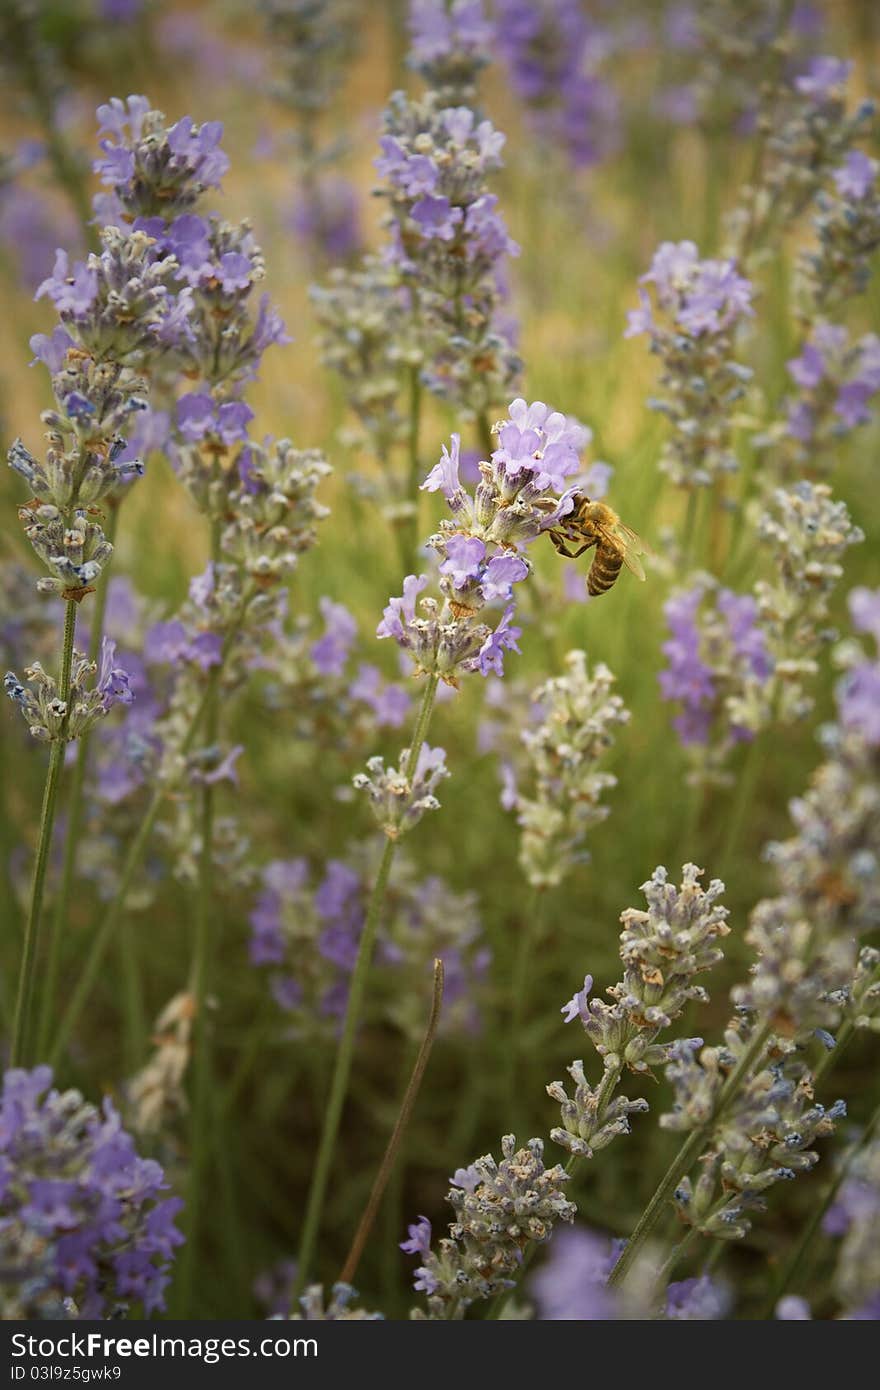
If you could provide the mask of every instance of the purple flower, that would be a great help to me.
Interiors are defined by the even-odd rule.
[[[840,721],[844,729],[858,734],[872,747],[880,746],[880,660],[865,658],[852,666],[838,683],[836,693]],[[876,645],[880,648],[880,591],[860,587],[853,590],[849,596],[849,607],[853,625],[857,631],[871,635]]]
[[[181,1203],[159,1197],[166,1186],[160,1165],[140,1158],[109,1100],[100,1113],[73,1091],[62,1094],[51,1088],[52,1073],[43,1066],[31,1072],[7,1070],[0,1099],[0,1146],[7,1180],[0,1195],[0,1220],[10,1249],[37,1254],[14,1295],[23,1315],[30,1319],[70,1316],[62,1300],[71,1295],[77,1308],[74,1317],[99,1318],[122,1299],[142,1301],[145,1313],[161,1308],[169,1263],[181,1237],[172,1223]]]
[[[154,624],[146,633],[144,648],[144,658],[149,665],[174,665],[181,659],[187,647],[188,635],[185,627],[178,619]]]
[[[729,1306],[729,1297],[719,1286],[706,1276],[671,1283],[666,1289],[666,1318],[673,1320],[718,1320],[723,1318]]]
[[[211,396],[205,393],[190,393],[180,397],[177,403],[177,426],[183,438],[190,443],[197,443],[207,435],[213,427],[215,415],[214,401]]]
[[[541,1320],[612,1320],[615,1316],[613,1297],[607,1288],[607,1278],[614,1260],[609,1241],[582,1227],[558,1229],[552,1236],[547,1261],[533,1277],[530,1285]]]
[[[872,413],[867,404],[875,390],[868,381],[861,380],[853,380],[842,385],[837,395],[834,406],[834,412],[840,418],[847,429],[853,429],[860,425],[871,421]]]
[[[795,89],[803,95],[813,98],[820,104],[826,102],[836,93],[842,91],[850,76],[853,66],[852,62],[825,55],[811,59],[804,73],[795,79]]]
[[[404,580],[402,597],[390,599],[384,611],[382,620],[377,628],[377,636],[381,638],[393,637],[401,641],[405,636],[405,625],[412,624],[415,618],[415,607],[417,596],[428,585],[428,576],[424,575],[417,576],[409,575]]]
[[[663,699],[681,702],[682,712],[673,723],[684,745],[707,742],[711,720],[711,709],[715,699],[715,685],[712,671],[700,657],[700,633],[695,619],[703,598],[703,590],[699,587],[670,598],[664,606],[664,613],[671,636],[661,647],[669,663],[668,669],[660,673],[660,685]]]
[[[179,264],[179,276],[191,286],[197,286],[212,279],[216,275],[210,239],[210,227],[204,218],[192,213],[183,213],[176,218],[168,228],[155,231],[164,247],[175,256]]]
[[[766,638],[758,620],[758,608],[755,599],[749,595],[739,595],[727,589],[720,589],[717,599],[717,608],[726,620],[731,641],[735,651],[748,665],[754,675],[761,679],[766,679],[771,669],[766,649]]]
[[[488,47],[493,37],[492,27],[485,17],[481,0],[453,0],[449,6],[442,0],[413,0],[410,6],[409,25],[412,47],[412,61],[417,64],[433,63],[450,56],[458,50],[470,53]]]
[[[880,662],[865,662],[851,669],[838,684],[836,693],[841,724],[846,730],[857,733],[872,747],[880,746]]]
[[[804,346],[799,357],[790,360],[786,363],[789,372],[796,384],[805,389],[813,389],[820,384],[825,374],[826,368],[825,360],[822,354],[814,344],[808,342]]]
[[[506,610],[495,631],[488,636],[480,649],[478,658],[481,674],[485,677],[491,672],[500,677],[504,675],[503,664],[503,654],[505,650],[521,651],[516,642],[521,634],[521,629],[510,624],[514,611],[512,604]]]
[[[395,684],[385,684],[378,668],[363,662],[359,667],[355,679],[349,688],[349,698],[364,703],[372,710],[378,727],[398,728],[402,726],[411,708],[411,699],[402,686]]]
[[[565,479],[578,471],[580,466],[579,454],[591,437],[591,432],[576,420],[551,411],[542,401],[529,405],[519,397],[509,407],[508,418],[498,432],[499,448],[492,453],[492,462],[502,464],[508,476],[512,477],[525,469],[533,472],[535,486],[542,490],[561,490]]]
[[[78,316],[86,314],[96,298],[98,290],[97,273],[82,262],[77,262],[71,274],[67,252],[58,248],[52,274],[39,285],[35,296],[37,300],[47,294],[60,315],[67,314],[75,320]]]
[[[564,1022],[569,1023],[579,1016],[582,1020],[587,1017],[589,1008],[587,1000],[592,988],[593,977],[588,974],[584,978],[583,987],[559,1010],[563,1015]]]
[[[62,326],[57,326],[49,336],[41,333],[32,336],[29,341],[30,348],[35,354],[31,366],[38,361],[42,361],[53,375],[60,372],[66,361],[68,349],[74,345],[74,341]]]
[[[98,674],[97,689],[102,694],[104,710],[109,710],[115,703],[131,704],[134,698],[128,673],[121,667],[115,664],[116,642],[106,636],[102,640],[100,665]]]
[[[834,171],[833,178],[838,191],[842,197],[863,200],[873,189],[879,164],[859,150],[851,150],[840,167]]]
[[[410,215],[418,225],[422,236],[428,239],[435,238],[446,241],[452,240],[455,236],[457,227],[463,217],[462,209],[451,204],[447,197],[430,194],[422,196],[413,206]]]
[[[250,406],[244,401],[230,401],[222,403],[217,412],[217,420],[216,429],[220,439],[227,446],[247,439],[247,426],[254,417],[254,413]]]
[[[639,286],[638,293],[641,306],[637,309],[627,311],[627,327],[623,337],[628,338],[653,331],[654,326],[653,309],[650,297],[644,289]]]
[[[421,1215],[416,1222],[408,1225],[408,1239],[400,1243],[400,1249],[405,1253],[417,1256],[426,1256],[430,1253],[432,1234],[431,1224],[427,1217]]]
[[[880,589],[874,590],[861,586],[852,590],[848,598],[848,602],[851,618],[857,631],[870,634],[880,648]]]
[[[140,140],[144,119],[150,109],[149,99],[141,95],[131,95],[125,102],[115,97],[107,104],[99,106],[96,113],[99,124],[98,133],[108,132],[120,140],[128,134],[132,141]]]
[[[268,293],[261,297],[256,321],[251,338],[251,347],[256,354],[261,355],[270,345],[283,345],[291,343],[293,339],[287,332],[284,322],[278,313],[272,306]]]
[[[512,585],[525,579],[529,572],[529,567],[521,557],[510,554],[494,555],[486,567],[480,580],[480,589],[487,603],[494,600],[509,601],[512,595]]]
[[[335,602],[328,597],[321,597],[319,605],[325,626],[325,633],[311,646],[310,653],[313,662],[323,676],[336,677],[342,674],[357,636],[357,623],[350,611],[343,605]]]
[[[326,176],[318,180],[312,191],[303,189],[288,218],[288,224],[300,240],[309,245],[323,258],[333,262],[351,259],[363,248],[363,235],[360,220],[358,195],[352,184],[344,178]]]
[[[235,765],[238,759],[244,751],[244,745],[235,745],[229,751],[212,769],[206,772],[198,770],[193,774],[193,780],[206,785],[214,785],[222,781],[228,781],[234,786],[238,786],[238,776]]]
[[[431,492],[441,491],[454,511],[463,499],[463,490],[459,478],[461,437],[455,432],[451,437],[451,452],[442,446],[441,459],[434,467],[421,485],[421,490],[427,490]]]
[[[441,573],[449,575],[455,588],[461,589],[471,581],[479,578],[486,553],[485,543],[478,538],[454,534],[445,543],[446,558],[439,567]]]
[[[221,255],[216,272],[216,277],[225,293],[233,295],[248,289],[252,281],[253,265],[249,257],[239,252],[231,252]]]
[[[451,1185],[458,1188],[467,1193],[473,1193],[483,1180],[481,1175],[475,1165],[471,1164],[466,1167],[456,1169],[449,1180]]]

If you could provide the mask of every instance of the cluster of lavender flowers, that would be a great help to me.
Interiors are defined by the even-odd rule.
[[[533,692],[532,703],[541,710],[540,723],[522,730],[520,737],[528,772],[519,778],[511,767],[505,798],[507,807],[516,811],[521,831],[519,861],[528,882],[537,889],[559,885],[575,865],[588,857],[583,845],[589,830],[607,817],[610,809],[601,803],[603,794],[616,785],[616,778],[600,766],[613,743],[615,726],[627,723],[630,716],[619,696],[611,692],[615,677],[602,662],[590,673],[584,651],[571,651],[565,658],[566,673],[542,684]],[[526,779],[531,794],[518,790]]]
[[[877,951],[859,944],[880,922],[876,867],[880,853],[880,793],[877,786],[877,722],[871,710],[863,720],[851,714],[848,728],[832,726],[823,731],[828,757],[817,770],[806,793],[790,804],[797,834],[785,842],[768,845],[767,854],[777,877],[777,894],[758,903],[751,914],[747,940],[757,953],[748,980],[731,991],[738,1013],[721,1046],[701,1048],[698,1042],[678,1044],[666,1071],[676,1093],[672,1111],[660,1119],[665,1128],[701,1132],[704,1150],[696,1182],[684,1173],[673,1196],[682,1220],[702,1233],[720,1239],[739,1239],[748,1232],[752,1212],[763,1210],[765,1190],[812,1167],[818,1159],[814,1141],[831,1133],[846,1107],[840,1100],[827,1109],[816,1101],[807,1050],[815,1036],[833,1050],[839,1024],[874,1028],[877,1002]],[[876,596],[863,591],[855,606],[876,629]],[[728,1083],[735,1074],[738,1083],[731,1093]],[[840,692],[842,713],[847,686]]]
[[[72,741],[84,735],[117,704],[130,705],[134,697],[128,672],[115,662],[115,642],[105,637],[102,642],[100,663],[92,662],[78,653],[74,654],[68,687],[62,696],[58,681],[44,670],[41,662],[34,662],[24,670],[25,685],[11,671],[3,678],[6,695],[19,706],[32,738],[49,743],[59,740]]]
[[[829,55],[813,56],[803,67],[796,63],[783,64],[761,91],[761,111],[758,121],[758,139],[763,143],[757,178],[743,189],[740,205],[727,217],[728,242],[743,253],[749,266],[766,257],[770,232],[782,234],[798,224],[800,217],[827,188],[831,178],[857,142],[867,134],[875,110],[871,102],[862,102],[852,114],[848,113],[845,90],[853,65]]]
[[[625,1068],[644,1075],[669,1056],[671,1045],[657,1042],[658,1035],[678,1017],[690,1001],[708,997],[693,977],[716,964],[722,956],[717,941],[727,934],[726,911],[717,901],[724,887],[716,881],[705,891],[699,886],[700,869],[687,864],[680,889],[668,884],[665,871],[659,867],[644,888],[649,910],[622,913],[621,955],[625,968],[623,981],[609,990],[614,1005],[589,1000],[591,978],[562,1011],[568,1021],[579,1018],[604,1062],[602,1083],[591,1089],[579,1060],[569,1069],[577,1087],[571,1100],[559,1081],[547,1087],[549,1095],[561,1104],[563,1125],[550,1136],[574,1157],[589,1156],[629,1129],[629,1115],[647,1110],[647,1102],[614,1095]],[[415,1289],[427,1294],[427,1313],[417,1309],[413,1316],[435,1319],[460,1319],[472,1303],[502,1294],[514,1286],[528,1246],[548,1241],[560,1222],[572,1222],[577,1208],[563,1195],[568,1172],[560,1166],[544,1167],[542,1140],[534,1139],[517,1152],[514,1136],[504,1136],[500,1164],[488,1155],[454,1174],[448,1199],[456,1214],[448,1235],[431,1248],[431,1222],[420,1216],[401,1248],[422,1260],[415,1273]]]
[[[825,1215],[822,1228],[826,1234],[841,1239],[833,1279],[834,1292],[844,1311],[838,1315],[846,1320],[877,1320],[880,1309],[880,1181],[880,1139],[866,1136],[846,1165],[845,1175],[831,1207]]]
[[[575,170],[591,166],[613,154],[619,144],[620,118],[618,94],[600,73],[609,44],[609,36],[576,0],[498,0],[496,7],[496,41],[499,52],[508,69],[511,85],[525,107],[544,148],[561,149]]]
[[[122,1314],[134,1303],[148,1313],[164,1307],[163,1295],[175,1249],[182,1239],[173,1222],[182,1202],[162,1195],[167,1187],[161,1167],[153,1159],[141,1159],[108,1099],[99,1112],[76,1091],[54,1090],[49,1067],[5,1072],[0,1100],[0,1151],[3,1169],[3,1194],[0,1203],[0,1244],[3,1253],[0,1292],[4,1319],[97,1318]]]
[[[799,1039],[836,1027],[841,1008],[854,1005],[854,1017],[871,1026],[873,949],[860,958],[859,943],[877,928],[880,912],[876,869],[880,850],[880,791],[877,784],[877,749],[880,739],[875,702],[852,698],[860,682],[877,680],[876,662],[854,662],[839,691],[840,723],[822,731],[828,759],[817,768],[808,791],[790,805],[797,834],[785,842],[771,844],[766,851],[777,877],[777,895],[759,902],[752,913],[747,938],[758,954],[750,981],[735,992],[736,1003],[774,1019],[786,1035]],[[853,606],[861,622],[879,630],[877,594],[859,590]]]
[[[814,35],[810,6],[791,7],[782,0],[703,0],[697,5],[682,6],[669,18],[672,42],[683,41],[698,62],[690,90],[691,104],[708,130],[726,128],[749,134],[760,120],[785,76],[785,60],[793,53],[803,52]]]
[[[673,724],[682,744],[690,751],[694,764],[690,775],[695,778],[725,778],[724,766],[733,744],[754,738],[753,722],[737,724],[731,719],[731,701],[742,702],[745,683],[762,689],[771,674],[771,663],[763,630],[758,623],[757,600],[720,586],[709,574],[697,574],[689,588],[674,592],[663,607],[670,636],[661,647],[669,665],[659,674],[662,698],[680,705]]]
[[[415,516],[421,387],[450,401],[466,417],[478,416],[487,431],[489,413],[511,394],[520,370],[511,326],[503,314],[506,257],[516,252],[488,180],[500,167],[504,137],[476,110],[475,80],[486,57],[489,34],[480,0],[458,0],[450,6],[427,0],[411,9],[412,61],[432,88],[421,101],[395,93],[385,113],[380,157],[374,163],[385,181],[378,191],[387,204],[388,241],[380,257],[367,256],[355,269],[335,273],[327,287],[313,291],[322,328],[322,351],[325,362],[342,376],[348,398],[381,465],[387,514],[393,522],[411,521]],[[400,444],[408,447],[407,477],[394,477],[391,455]]]
[[[700,885],[701,869],[686,863],[679,888],[670,883],[662,865],[642,887],[648,905],[647,910],[627,909],[621,916],[620,956],[625,968],[622,980],[607,990],[613,1004],[590,998],[593,977],[586,975],[583,986],[562,1009],[566,1023],[578,1018],[603,1063],[603,1076],[595,1086],[589,1085],[582,1061],[576,1060],[568,1069],[576,1088],[570,1098],[560,1081],[547,1086],[548,1094],[561,1105],[562,1127],[553,1130],[550,1137],[576,1157],[589,1157],[621,1134],[630,1133],[629,1115],[648,1110],[648,1102],[616,1094],[624,1069],[650,1076],[652,1068],[665,1062],[678,1044],[657,1041],[692,1001],[707,1002],[709,996],[693,977],[716,966],[723,957],[719,942],[728,934],[727,911],[719,901],[725,885],[714,879],[706,890]]]
[[[839,562],[848,547],[863,540],[863,533],[851,521],[845,503],[834,501],[827,485],[802,481],[787,489],[780,488],[758,519],[758,537],[771,551],[777,573],[773,580],[758,580],[752,594],[740,595],[718,585],[711,576],[698,574],[688,588],[671,596],[664,609],[671,636],[662,646],[669,664],[660,676],[662,696],[681,705],[674,723],[682,743],[694,751],[693,778],[725,779],[725,764],[733,747],[777,721],[788,724],[804,716],[813,706],[812,682],[818,671],[817,654],[836,636],[829,624],[831,596],[843,572]]]
[[[418,371],[423,357],[416,324],[409,312],[409,297],[394,267],[367,255],[356,269],[334,269],[325,284],[311,287],[310,294],[320,327],[319,344],[323,363],[342,379],[348,404],[359,421],[360,430],[348,429],[345,434],[346,441],[356,446],[366,443],[384,469],[389,468],[393,449],[406,440],[408,424],[401,399],[406,372]]]
[[[550,1244],[547,1258],[529,1283],[529,1292],[535,1302],[536,1316],[541,1320],[601,1321],[663,1318],[667,1320],[717,1320],[724,1317],[730,1306],[730,1296],[724,1286],[705,1275],[671,1283],[661,1292],[656,1289],[656,1274],[649,1261],[642,1261],[623,1289],[608,1287],[608,1277],[625,1242],[610,1239],[580,1224],[557,1230]]]
[[[266,700],[277,715],[291,714],[297,740],[307,745],[324,747],[328,753],[358,751],[370,745],[378,731],[401,728],[412,708],[412,698],[402,683],[386,680],[378,665],[361,659],[357,620],[345,605],[325,596],[318,603],[322,626],[317,637],[312,624],[304,617],[285,635],[285,641],[276,643],[267,658]]]
[[[577,1208],[563,1195],[568,1176],[561,1166],[545,1167],[542,1140],[534,1139],[518,1150],[513,1134],[501,1140],[502,1158],[499,1162],[488,1154],[453,1175],[447,1199],[456,1214],[447,1237],[440,1239],[433,1250],[431,1223],[423,1216],[409,1228],[409,1238],[400,1247],[423,1261],[415,1272],[415,1290],[427,1295],[427,1312],[416,1308],[411,1315],[417,1318],[459,1320],[472,1303],[490,1298],[512,1287],[529,1244],[548,1240],[558,1221],[572,1222]]]
[[[168,128],[162,113],[151,109],[145,97],[132,97],[125,103],[115,99],[100,110],[103,155],[94,165],[109,193],[98,200],[101,216],[127,222],[150,239],[155,266],[174,275],[183,304],[184,332],[173,369],[184,373],[192,387],[174,403],[173,416],[153,421],[155,443],[166,446],[178,473],[201,509],[217,520],[224,516],[228,491],[237,484],[236,456],[246,443],[253,412],[241,395],[256,376],[262,355],[270,345],[289,342],[285,327],[264,293],[254,313],[251,302],[254,289],[265,276],[264,258],[247,221],[235,227],[212,214],[206,218],[193,210],[208,189],[216,188],[230,164],[220,145],[222,127],[218,121],[196,126],[188,116]]]
[[[788,372],[798,392],[787,400],[786,419],[780,431],[790,440],[791,467],[822,474],[831,471],[841,441],[855,429],[872,421],[871,399],[880,389],[880,338],[869,332],[852,343],[846,327],[820,319],[814,324],[798,355],[787,363]]]
[[[820,1156],[810,1145],[833,1132],[836,1120],[847,1112],[842,1100],[827,1108],[815,1101],[811,1072],[794,1048],[773,1034],[726,1104],[722,1103],[725,1083],[754,1040],[753,1025],[743,1022],[726,1030],[723,1046],[701,1048],[700,1040],[678,1043],[665,1072],[674,1090],[673,1109],[660,1117],[661,1126],[678,1131],[709,1130],[696,1181],[684,1174],[672,1197],[681,1222],[707,1236],[723,1240],[740,1240],[750,1229],[751,1213],[765,1210],[764,1192],[779,1182],[792,1179],[813,1167]]]
[[[40,589],[79,602],[99,577],[113,550],[93,514],[94,503],[113,504],[130,480],[144,472],[141,459],[124,459],[127,428],[146,407],[144,370],[167,353],[178,352],[187,335],[188,295],[172,282],[176,263],[156,264],[151,255],[151,239],[142,231],[123,232],[110,226],[103,234],[103,251],[71,267],[65,251],[58,252],[53,273],[40,286],[37,296],[48,295],[62,320],[50,335],[36,335],[31,343],[37,358],[49,368],[56,408],[43,413],[47,443],[45,461],[39,461],[19,438],[9,451],[9,465],[25,479],[34,494],[32,504],[20,511],[28,539],[50,574],[39,582]]]
[[[428,87],[435,92],[441,104],[449,106],[474,103],[476,96],[476,78],[489,59],[495,37],[494,27],[486,18],[482,0],[416,0],[411,0],[409,8],[409,28],[411,43],[409,65],[420,74]]]
[[[833,173],[833,190],[818,196],[815,220],[816,248],[803,254],[800,270],[813,304],[821,313],[840,305],[853,295],[863,293],[871,277],[871,257],[880,244],[880,186],[877,175],[880,163],[860,150],[850,150],[843,162]]]
[[[442,456],[422,485],[423,490],[443,492],[452,516],[428,542],[438,555],[440,601],[432,597],[420,600],[423,616],[416,616],[417,597],[430,584],[428,575],[406,576],[401,597],[391,598],[376,633],[380,638],[392,638],[410,655],[417,673],[428,674],[456,686],[460,672],[503,675],[504,651],[514,649],[521,630],[514,626],[514,586],[528,577],[531,567],[522,552],[541,534],[572,510],[574,490],[565,483],[581,470],[579,453],[590,436],[581,424],[538,401],[529,405],[519,398],[510,404],[508,417],[496,427],[498,447],[479,466],[479,482],[472,497],[460,483],[460,435],[452,435],[451,451],[443,448]],[[493,604],[505,605],[499,621],[486,622]]]
[[[355,847],[346,860],[328,859],[318,884],[306,859],[272,861],[263,871],[260,895],[251,913],[250,957],[253,964],[271,968],[271,990],[295,1036],[334,1035],[347,1006],[350,976],[355,964],[378,855],[371,848]],[[472,1030],[478,1023],[479,986],[489,961],[473,894],[456,894],[440,877],[420,878],[413,863],[398,853],[391,872],[383,920],[376,948],[381,974],[370,1000],[369,1018],[389,1021],[408,1037],[419,1038],[424,1029],[421,995],[427,961],[442,956],[445,969],[443,1028]]]
[[[735,404],[741,400],[751,378],[751,371],[733,358],[735,329],[752,314],[752,287],[731,260],[701,260],[694,242],[662,243],[641,283],[654,286],[654,300],[645,288],[639,288],[640,308],[629,312],[626,337],[648,333],[652,352],[661,358],[663,396],[648,403],[668,417],[673,429],[660,458],[660,466],[677,486],[691,489],[709,486],[739,467],[732,446]]]
[[[479,416],[510,392],[520,369],[520,361],[499,322],[505,258],[517,252],[486,178],[500,167],[504,136],[467,106],[443,107],[433,93],[417,104],[397,93],[386,110],[378,169],[388,183],[383,192],[389,204],[389,256],[407,290],[422,345],[424,381],[433,392],[453,402],[459,410]]]

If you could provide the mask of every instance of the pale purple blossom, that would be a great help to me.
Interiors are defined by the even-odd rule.
[[[349,610],[342,604],[334,601],[328,597],[322,597],[318,603],[325,625],[325,632],[310,648],[311,659],[323,676],[336,677],[342,675],[357,637],[357,622]]]
[[[572,1022],[576,1018],[585,1018],[589,1012],[588,999],[593,983],[593,977],[588,974],[584,978],[583,987],[559,1010],[563,1015],[563,1021],[567,1023]]]

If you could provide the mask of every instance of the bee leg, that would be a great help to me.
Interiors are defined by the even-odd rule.
[[[567,558],[577,558],[594,545],[595,541],[588,542],[575,551],[569,549],[560,533],[550,530],[548,534],[552,542],[558,553]]]

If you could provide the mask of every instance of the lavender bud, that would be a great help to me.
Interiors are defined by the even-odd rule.
[[[375,817],[389,839],[395,839],[413,828],[427,811],[439,809],[440,803],[432,793],[441,780],[450,775],[445,764],[445,750],[438,748],[430,748],[426,743],[420,748],[415,768],[409,777],[404,770],[410,759],[410,749],[402,749],[399,763],[400,771],[390,766],[386,768],[384,758],[376,756],[367,761],[367,773],[358,774],[352,779],[355,789],[368,791]]]

